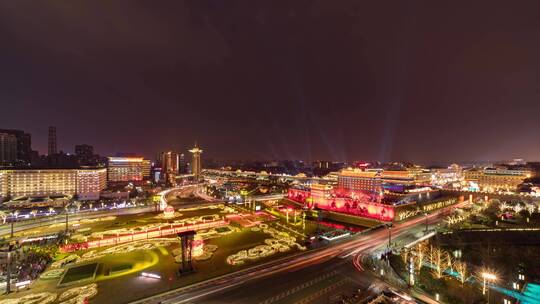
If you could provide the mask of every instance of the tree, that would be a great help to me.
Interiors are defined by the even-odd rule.
[[[82,204],[80,201],[75,201],[74,204],[76,206],[77,210],[77,212],[79,212]]]
[[[460,261],[456,261],[454,264],[454,268],[459,275],[459,279],[462,284],[462,285],[466,282],[468,273],[467,264],[464,262]]]
[[[406,265],[408,263],[409,251],[410,250],[404,249],[406,250],[402,250],[400,255],[402,259],[404,264]]]
[[[534,203],[530,203],[526,205],[526,208],[530,215],[531,215],[535,212],[536,208],[536,205]]]
[[[454,269],[453,270],[454,265],[454,261],[452,256],[449,251],[445,251],[445,261],[447,266],[447,270],[449,268],[452,272]]]
[[[0,211],[0,217],[2,220],[2,224],[5,224],[7,219],[7,215],[8,216],[6,212],[2,211]]]
[[[427,252],[427,242],[421,242],[417,244],[416,249],[417,253],[415,262],[417,270],[420,271],[425,259]]]
[[[444,270],[443,267],[445,267],[445,262],[444,251],[439,248],[433,246],[429,257],[429,262],[433,265],[434,271],[435,276],[439,279],[442,278]]]

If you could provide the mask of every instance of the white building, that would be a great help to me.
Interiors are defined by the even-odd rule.
[[[80,200],[94,200],[98,199],[102,190],[106,188],[106,183],[107,171],[103,168],[94,168],[90,169],[84,168],[79,169],[32,169],[0,170],[0,193],[3,197],[10,196],[13,198],[20,197],[34,197],[58,195],[68,195],[72,196],[77,195]]]

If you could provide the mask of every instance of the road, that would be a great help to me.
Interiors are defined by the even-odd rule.
[[[142,207],[121,208],[104,211],[100,211],[73,213],[69,213],[69,222],[76,221],[83,219],[91,219],[109,216],[135,214],[147,212],[151,212],[155,210],[155,206],[140,206]],[[57,223],[65,223],[65,214],[58,214],[60,215],[41,217],[35,219],[19,221],[14,223],[14,232],[17,232],[40,227],[47,226]],[[11,226],[10,222],[0,226],[0,236],[10,235]],[[60,227],[58,231],[65,229]]]
[[[281,303],[292,303],[304,301],[312,303],[308,298],[314,294],[308,291],[320,291],[320,286],[325,286],[323,289],[336,284],[339,290],[351,288],[358,285],[369,286],[376,281],[362,270],[362,266],[352,268],[354,258],[363,253],[367,253],[386,244],[388,240],[388,229],[379,229],[368,233],[354,236],[339,243],[313,251],[273,261],[182,288],[137,301],[132,303],[258,303],[262,304]],[[395,224],[391,231],[393,240],[413,230],[420,230],[424,227],[426,218],[422,216],[402,223]],[[455,207],[451,206],[431,213],[428,217],[428,222],[432,225],[441,221],[443,214]],[[325,296],[320,294],[321,300]]]

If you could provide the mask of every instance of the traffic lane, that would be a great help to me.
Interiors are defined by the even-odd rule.
[[[366,235],[359,236],[340,244],[303,255],[301,260],[296,256],[289,261],[277,266],[272,266],[261,270],[260,266],[254,267],[253,271],[249,270],[245,270],[243,274],[236,273],[230,274],[218,280],[210,280],[197,286],[197,291],[185,291],[185,289],[180,289],[168,294],[158,295],[139,301],[141,303],[155,303],[167,299],[164,303],[186,303],[192,300],[197,299],[211,295],[244,283],[245,281],[259,278],[270,275],[279,271],[282,271],[304,265],[309,265],[311,260],[314,264],[319,257],[322,261],[326,257],[334,257],[343,253],[347,250],[355,250],[358,246],[369,243],[374,246],[379,246],[385,242],[387,233],[385,230],[379,230]],[[420,217],[396,225],[393,229],[398,233],[411,227],[417,226],[426,218]],[[432,213],[428,215],[428,221],[440,218],[442,213],[454,207],[450,206],[440,211]],[[274,265],[270,262],[263,265]]]
[[[309,253],[282,263],[264,268],[257,268],[256,270],[243,274],[233,274],[229,275],[225,278],[208,282],[200,286],[195,290],[180,290],[176,293],[162,297],[160,296],[148,299],[143,302],[147,303],[155,303],[159,302],[166,303],[189,303],[198,302],[215,294],[255,279],[265,278],[277,274],[282,273],[287,270],[296,270],[310,265],[317,268],[322,262],[330,260],[329,258],[336,257],[343,252],[345,246],[355,246],[368,244],[371,246],[375,246],[386,240],[385,231],[376,231],[374,235],[365,235],[361,238],[348,243],[336,245],[336,246],[323,249],[321,251]],[[350,258],[348,261],[342,261],[345,265],[353,263]],[[348,271],[354,270],[354,267],[347,266]]]
[[[341,244],[339,248],[326,248],[326,251],[312,253],[308,256],[302,256],[283,263],[251,272],[247,274],[235,276],[217,282],[213,282],[212,286],[202,287],[193,291],[181,292],[177,295],[169,297],[169,300],[162,303],[191,303],[195,300],[198,302],[215,294],[244,283],[248,281],[263,278],[269,282],[274,282],[273,276],[277,274],[286,275],[293,273],[301,268],[311,266],[319,271],[321,263],[329,262],[331,267],[335,267],[336,263],[331,261],[341,261],[340,264],[345,266],[347,273],[355,273],[355,269],[351,266],[352,262],[352,258],[346,259],[330,259],[338,256],[343,250],[340,248],[345,244]],[[355,241],[361,244],[368,242],[372,246],[377,244],[370,243],[378,239],[377,243],[384,242],[385,238],[384,232],[378,232],[379,236],[375,238],[365,238]]]
[[[366,289],[371,284],[369,279],[351,268],[352,259],[340,259],[334,258],[318,264],[313,264],[300,269],[292,269],[285,271],[275,272],[270,276],[253,280],[246,281],[227,290],[217,292],[202,299],[198,299],[197,303],[262,303],[266,304],[275,303],[294,303],[308,297],[322,289],[335,283],[346,279],[348,283],[339,286],[339,290],[349,290],[352,286],[360,288],[362,284]]]

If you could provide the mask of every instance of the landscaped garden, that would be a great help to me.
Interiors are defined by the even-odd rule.
[[[198,230],[192,251],[195,273],[184,276],[178,276],[181,259],[181,251],[178,239],[173,235],[166,237],[136,240],[105,247],[79,250],[68,253],[56,252],[54,260],[41,277],[32,284],[31,290],[20,292],[17,298],[28,296],[24,301],[30,301],[37,298],[44,303],[60,303],[60,298],[70,300],[64,293],[72,287],[91,283],[93,294],[88,293],[91,302],[99,303],[103,300],[117,299],[120,303],[126,302],[231,272],[305,249],[305,235],[294,230],[295,226],[280,222],[270,215],[261,213],[252,215],[233,221],[228,225]],[[123,215],[86,222],[80,222],[75,232],[71,237],[70,242],[86,241],[149,230],[153,227],[167,227],[179,225],[188,225],[203,221],[221,220],[226,216],[232,214],[236,216],[237,211],[233,208],[220,205],[177,210],[174,217],[167,219],[161,218],[155,214]],[[140,277],[142,272],[157,274],[160,279]],[[4,302],[8,303],[28,303],[26,302]],[[251,223],[244,228],[242,224]],[[118,299],[119,294],[124,295]]]

